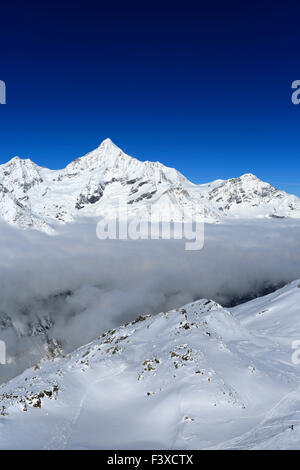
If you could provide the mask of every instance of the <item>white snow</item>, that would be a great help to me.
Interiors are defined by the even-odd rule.
[[[203,299],[155,316],[141,316],[135,321],[108,332],[89,344],[64,357],[43,361],[34,368],[29,369],[0,388],[0,448],[55,449],[138,449],[257,448],[300,448],[299,384],[300,376],[300,365],[293,365],[291,343],[294,338],[300,338],[299,306],[300,300],[300,281],[296,281],[274,293],[239,306],[229,311],[212,301]]]

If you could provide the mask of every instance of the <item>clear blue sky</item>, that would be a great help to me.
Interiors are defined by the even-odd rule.
[[[0,105],[0,164],[15,155],[32,158],[36,163],[53,168],[63,167],[73,159],[96,147],[104,138],[109,137],[128,153],[143,160],[158,160],[181,171],[194,182],[204,182],[218,178],[227,178],[250,172],[285,190],[300,195],[300,107],[291,103],[291,81],[300,79],[299,36],[300,5],[296,1],[274,2],[257,1],[241,2],[140,2],[65,1],[21,2],[13,1],[1,5],[0,43],[1,47],[0,78],[7,84],[7,105]]]

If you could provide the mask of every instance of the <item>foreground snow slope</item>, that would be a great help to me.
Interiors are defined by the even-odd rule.
[[[43,361],[0,388],[0,448],[84,449],[97,448],[164,448],[168,449],[221,448],[300,448],[299,386],[300,367],[291,362],[291,340],[300,336],[299,314],[297,310],[300,300],[299,280],[270,295],[247,303],[229,311],[212,301],[203,299],[175,310],[153,316],[140,316],[135,321],[108,332],[89,344],[62,358]]]
[[[300,201],[297,197],[278,190],[251,174],[247,174],[225,181],[219,180],[206,184],[197,185],[192,183],[176,170],[165,166],[158,162],[142,162],[127,155],[107,138],[98,148],[84,156],[75,160],[62,170],[52,170],[38,166],[29,159],[15,157],[5,164],[0,165],[0,217],[9,223],[21,228],[32,228],[49,233],[55,233],[55,228],[60,224],[73,221],[80,217],[96,217],[109,214],[121,202],[127,209],[129,216],[138,214],[142,216],[146,214],[149,206],[154,206],[162,218],[169,219],[172,212],[172,220],[181,221],[181,212],[186,206],[193,213],[207,222],[218,222],[226,217],[237,218],[276,217],[293,217],[300,218]]]

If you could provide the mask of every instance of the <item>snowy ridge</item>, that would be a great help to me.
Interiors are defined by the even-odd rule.
[[[53,234],[58,224],[70,222],[80,217],[96,217],[109,214],[119,201],[126,205],[130,214],[146,214],[148,206],[154,204],[162,217],[168,219],[170,211],[174,214],[173,221],[181,220],[181,210],[186,206],[205,221],[213,223],[222,221],[226,217],[238,218],[269,217],[293,217],[300,218],[300,199],[281,191],[249,174],[225,181],[219,180],[206,184],[196,185],[187,180],[181,173],[158,162],[142,162],[127,155],[110,140],[106,138],[97,149],[75,160],[61,170],[51,170],[40,167],[29,159],[22,159],[15,157],[7,163],[0,166],[0,217],[9,223],[21,228],[32,228]]]
[[[86,449],[93,448],[150,448],[154,449],[239,448],[299,448],[300,419],[298,415],[300,369],[291,362],[291,340],[300,336],[300,325],[294,322],[300,299],[299,280],[276,292],[234,308],[230,312],[211,300],[203,299],[155,316],[141,315],[134,321],[107,332],[89,344],[64,357],[44,360],[18,377],[0,387],[0,448]],[[280,335],[273,338],[273,324],[287,312],[291,312],[286,321],[287,325]],[[291,337],[292,322],[295,328]]]

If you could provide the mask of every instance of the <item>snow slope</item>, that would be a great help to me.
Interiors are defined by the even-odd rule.
[[[126,207],[130,215],[146,215],[147,207],[155,205],[162,219],[170,220],[170,213],[173,221],[181,221],[183,207],[188,207],[191,212],[206,222],[218,222],[227,217],[236,218],[251,217],[293,217],[300,218],[300,200],[263,182],[250,173],[227,181],[219,180],[206,184],[196,185],[187,180],[181,173],[158,162],[142,162],[127,155],[107,138],[98,148],[84,156],[75,160],[62,170],[52,170],[40,167],[29,159],[14,158],[7,163],[0,166],[0,217],[8,222],[21,228],[32,228],[54,234],[57,224],[71,222],[80,217],[101,216],[109,214],[120,203]]]
[[[46,360],[0,387],[0,448],[73,449],[109,448],[116,449],[138,448],[163,449],[230,448],[300,448],[299,384],[300,366],[291,362],[291,340],[300,338],[299,305],[300,297],[299,280],[276,292],[241,305],[229,311],[212,301],[204,299],[155,316],[140,316],[134,321],[108,332],[89,344],[64,357]]]

